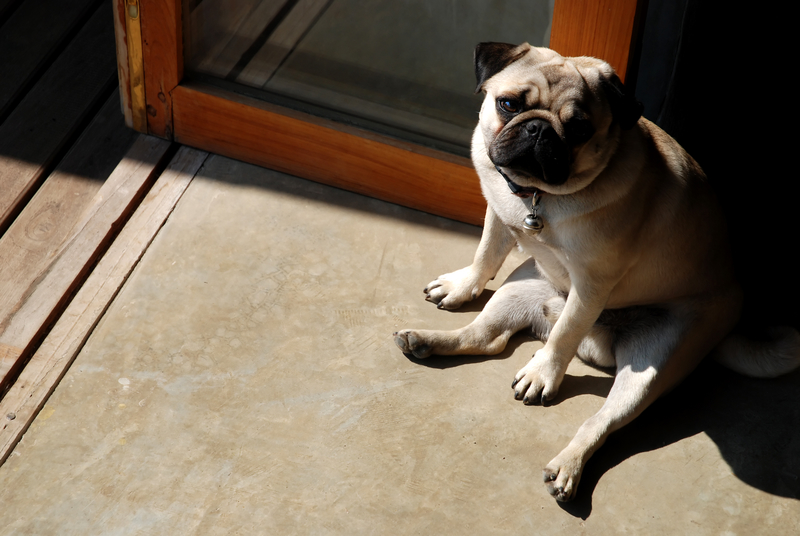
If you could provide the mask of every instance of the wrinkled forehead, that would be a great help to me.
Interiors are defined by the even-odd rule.
[[[548,49],[533,48],[526,55],[508,66],[489,80],[485,86],[487,93],[496,97],[504,96],[524,98],[528,105],[556,110],[568,103],[584,99],[589,91],[589,87],[574,62]]]

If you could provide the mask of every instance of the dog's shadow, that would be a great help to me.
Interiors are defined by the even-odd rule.
[[[637,454],[658,449],[703,432],[713,440],[723,458],[737,477],[747,484],[770,494],[791,498],[800,498],[800,370],[777,379],[763,380],[744,377],[730,371],[707,359],[702,365],[674,390],[656,402],[630,424],[610,436],[603,447],[596,452],[585,468],[575,500],[569,503],[558,503],[568,513],[586,519],[591,514],[594,489],[604,474],[625,460]],[[686,485],[691,486],[691,475],[686,474]]]
[[[734,373],[707,359],[674,390],[657,401],[631,423],[613,434],[588,462],[582,476],[577,495],[571,503],[557,503],[571,515],[585,519],[591,515],[593,491],[604,474],[634,455],[658,449],[703,432],[713,440],[723,458],[737,477],[747,484],[770,494],[790,498],[800,498],[800,370],[776,379],[763,380],[748,378]],[[612,377],[568,376],[553,404],[581,394],[607,395],[613,381]],[[446,368],[510,356],[519,345],[530,339],[520,335],[513,337],[505,351],[495,356],[478,356],[436,357],[417,362],[435,368]],[[691,486],[691,475],[686,474],[686,485]]]

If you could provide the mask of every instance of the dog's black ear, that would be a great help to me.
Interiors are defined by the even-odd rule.
[[[474,54],[474,65],[477,84],[475,93],[480,92],[484,82],[524,55],[531,48],[527,43],[520,45],[515,45],[504,43],[485,42],[477,45]]]
[[[638,121],[641,116],[643,111],[643,104],[637,100],[632,92],[627,89],[616,74],[613,74],[609,77],[602,78],[602,87],[607,97],[614,117],[619,123],[621,128],[625,130],[632,128]]]

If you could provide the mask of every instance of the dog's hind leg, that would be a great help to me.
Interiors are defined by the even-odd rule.
[[[617,364],[616,376],[611,390],[601,410],[586,421],[566,448],[547,464],[543,472],[544,481],[549,493],[560,501],[568,501],[574,497],[584,465],[591,456],[605,441],[609,434],[629,423],[662,394],[671,389],[693,370],[727,332],[736,321],[737,309],[728,303],[727,296],[710,302],[685,304],[664,309],[642,308],[642,316],[623,326],[614,336],[614,352]]]
[[[544,482],[549,493],[559,501],[569,501],[574,497],[584,466],[593,453],[604,443],[609,434],[630,422],[658,396],[653,388],[658,379],[659,371],[651,366],[639,371],[629,364],[618,369],[614,384],[601,410],[583,423],[569,445],[547,464],[543,471]]]
[[[466,327],[452,331],[434,330],[402,330],[394,334],[396,344],[405,353],[416,358],[424,358],[434,354],[439,355],[493,355],[502,351],[513,334],[523,329],[532,328],[535,336],[541,339],[547,337],[550,327],[542,312],[543,303],[557,295],[557,291],[537,271],[533,260],[528,260],[515,270],[490,299],[484,309],[474,321]]]

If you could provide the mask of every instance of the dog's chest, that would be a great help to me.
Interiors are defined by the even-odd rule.
[[[482,179],[482,189],[488,204],[499,218],[513,233],[522,247],[543,248],[560,248],[559,232],[560,222],[558,211],[554,210],[552,200],[547,199],[547,194],[543,194],[534,208],[533,197],[522,198],[512,194],[504,181],[493,180],[494,176],[488,180]],[[537,214],[544,226],[541,232],[526,230],[523,224],[526,218],[533,213]]]
[[[570,287],[569,267],[571,263],[570,247],[573,237],[568,234],[570,231],[559,208],[554,206],[553,200],[548,198],[546,193],[538,203],[537,213],[541,218],[544,228],[539,232],[532,232],[524,229],[523,222],[532,211],[531,198],[520,198],[513,195],[504,182],[492,181],[488,184],[484,180],[483,191],[489,205],[498,217],[508,228],[515,238],[521,250],[526,254],[534,258],[554,285],[566,291]]]

